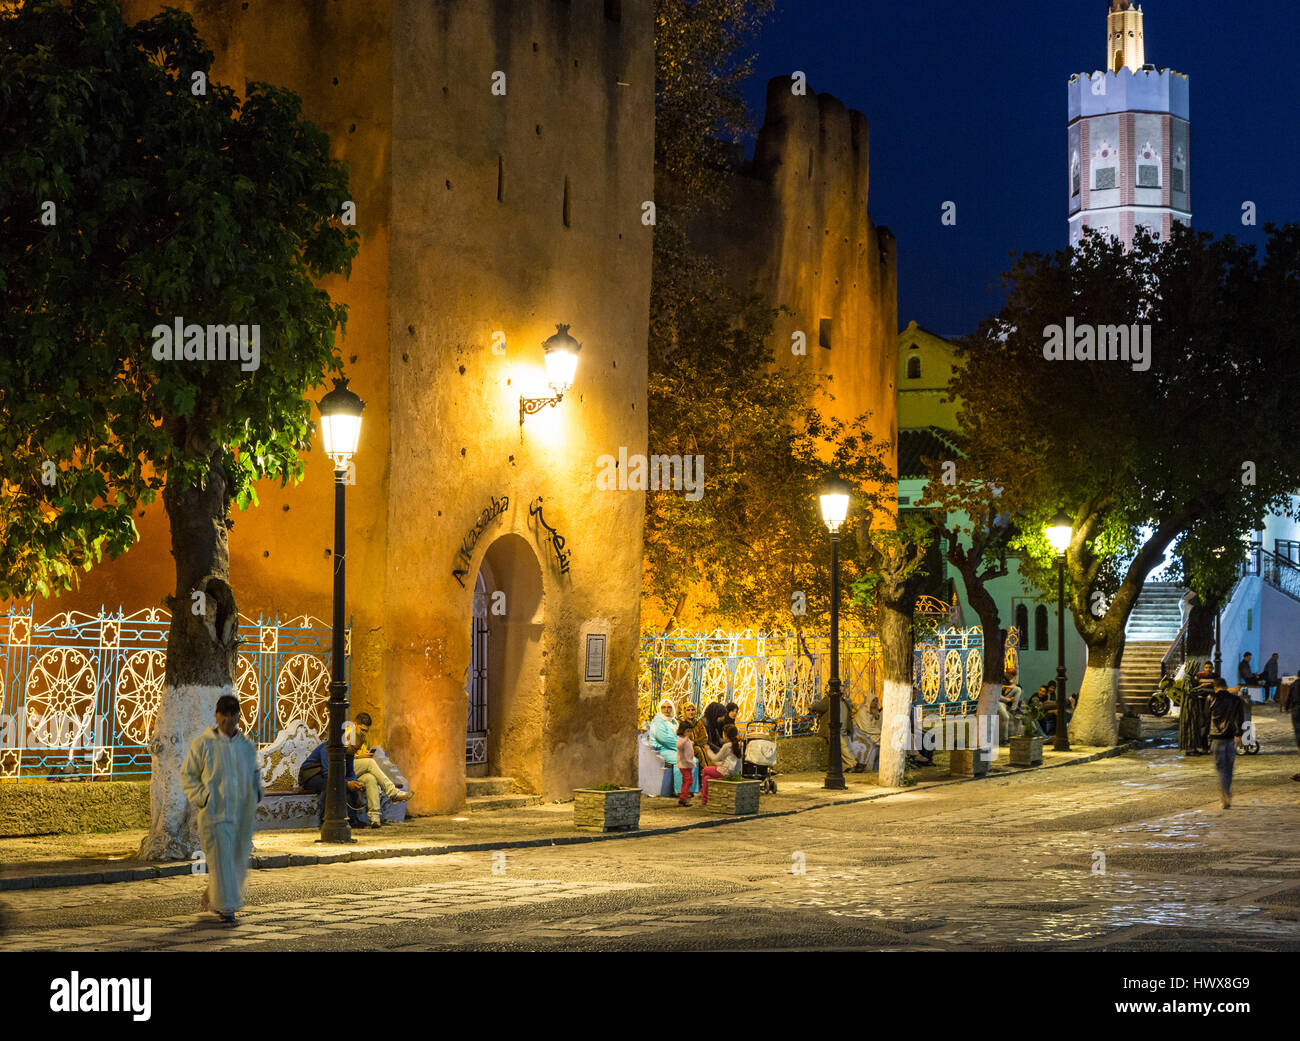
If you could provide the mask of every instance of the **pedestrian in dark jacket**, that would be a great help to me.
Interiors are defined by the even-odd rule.
[[[1209,733],[1220,784],[1223,809],[1230,808],[1233,771],[1244,724],[1244,705],[1240,695],[1229,690],[1221,677],[1216,677],[1209,707],[1210,724]]]
[[[1296,678],[1280,695],[1279,700],[1281,709],[1290,715],[1294,734],[1298,750],[1300,750],[1300,678]],[[1291,776],[1292,781],[1300,782],[1300,772]]]
[[[1261,680],[1263,687],[1263,701],[1267,702],[1271,695],[1277,695],[1279,691],[1279,655],[1275,652],[1266,663],[1261,676]]]

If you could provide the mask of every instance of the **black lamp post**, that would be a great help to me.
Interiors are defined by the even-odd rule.
[[[1061,751],[1069,751],[1068,732],[1066,717],[1067,700],[1066,687],[1064,608],[1066,554],[1072,535],[1072,522],[1066,514],[1059,511],[1046,528],[1046,537],[1057,553],[1058,577],[1058,663],[1056,680],[1057,714],[1054,748]]]
[[[334,843],[352,843],[347,807],[345,762],[342,734],[348,706],[348,689],[344,667],[345,633],[345,490],[349,463],[357,448],[364,402],[349,389],[347,378],[335,378],[333,388],[319,403],[324,451],[334,461],[335,495],[335,512],[332,665],[328,721],[328,771],[325,813],[319,841]]]
[[[830,653],[831,665],[829,685],[829,720],[828,767],[824,785],[826,789],[842,790],[846,788],[841,757],[841,683],[839,673],[839,594],[838,533],[847,515],[850,491],[849,484],[836,476],[826,481],[821,491],[820,500],[823,519],[831,534],[832,561],[831,566],[831,632]]]
[[[1215,628],[1215,640],[1214,673],[1216,677],[1222,676],[1221,633],[1221,622],[1223,603],[1222,597],[1220,597],[1216,611]],[[1217,561],[1221,562],[1223,556],[1226,552],[1226,547],[1221,546],[1212,551]]]
[[[1215,640],[1214,673],[1216,677],[1222,676],[1221,632],[1222,603],[1216,612],[1215,629]]]

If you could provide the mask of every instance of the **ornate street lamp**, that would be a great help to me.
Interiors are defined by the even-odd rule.
[[[1072,537],[1072,521],[1064,512],[1059,512],[1048,525],[1045,533],[1048,541],[1057,552],[1058,578],[1058,664],[1056,682],[1057,719],[1054,746],[1056,750],[1069,751],[1066,715],[1067,696],[1066,688],[1064,606],[1066,553]]]
[[[839,673],[839,573],[838,552],[839,530],[847,516],[851,488],[849,484],[838,477],[831,477],[822,486],[820,497],[822,517],[831,535],[832,560],[831,567],[831,625],[829,694],[830,698],[829,719],[828,766],[823,788],[841,790],[846,789],[841,758],[840,714],[841,710],[841,683]]]
[[[348,687],[344,672],[345,552],[345,489],[351,460],[357,449],[364,403],[348,386],[348,378],[335,378],[333,388],[319,403],[324,451],[334,461],[335,495],[335,511],[332,668],[329,705],[327,750],[329,767],[326,807],[320,838],[321,842],[342,843],[352,842],[347,806],[346,779],[342,734],[348,706]]]
[[[520,426],[524,421],[524,417],[538,412],[544,407],[557,405],[572,386],[579,354],[582,345],[569,335],[569,324],[557,324],[557,332],[542,343],[548,384],[555,392],[554,397],[530,398],[520,397]]]

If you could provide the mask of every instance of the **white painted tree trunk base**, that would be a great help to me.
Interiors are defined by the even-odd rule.
[[[998,707],[1003,686],[997,682],[983,682],[976,709],[977,723],[977,730],[980,740],[980,753],[990,765],[998,759],[1000,752]]]
[[[1068,729],[1068,736],[1071,743],[1095,746],[1113,746],[1119,742],[1116,714],[1119,669],[1111,666],[1099,666],[1089,665],[1085,671],[1076,708]]]
[[[882,740],[880,750],[878,784],[887,787],[901,787],[904,783],[907,750],[911,731],[911,718],[912,684],[886,679],[884,683],[884,695],[882,703]]]
[[[181,783],[181,769],[192,741],[215,722],[215,704],[222,695],[234,693],[231,686],[185,685],[164,690],[149,745],[152,761],[150,792],[151,811],[150,828],[137,854],[138,859],[148,861],[187,860],[200,848],[196,815],[191,809]]]

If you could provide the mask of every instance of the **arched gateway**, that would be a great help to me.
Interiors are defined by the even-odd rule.
[[[466,684],[467,721],[466,776],[512,777],[523,790],[539,794],[542,783],[542,753],[545,716],[544,696],[543,593],[542,570],[533,547],[520,534],[502,534],[488,547],[477,575],[469,622],[471,639]]]

